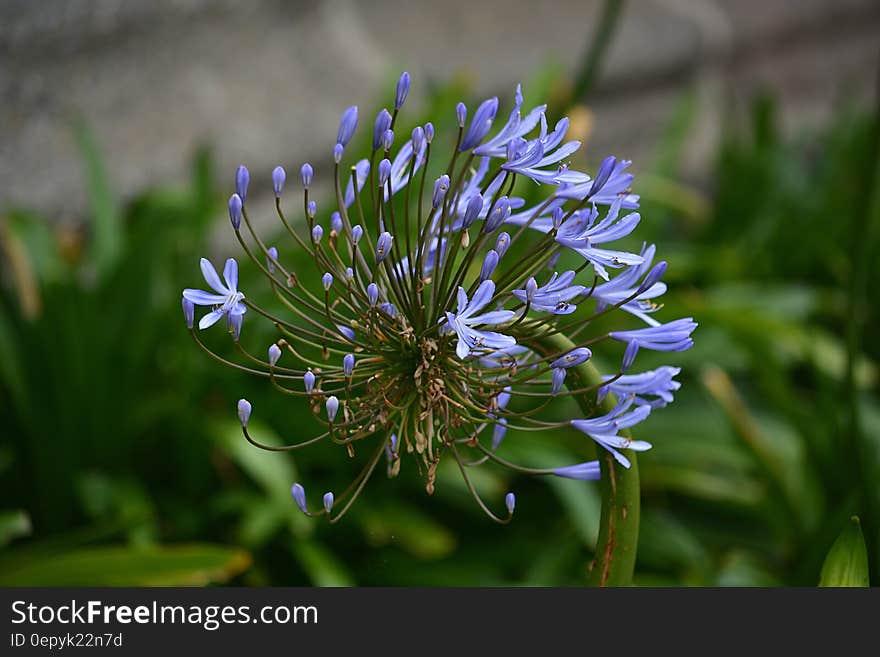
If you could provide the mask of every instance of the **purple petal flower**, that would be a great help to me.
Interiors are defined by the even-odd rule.
[[[466,122],[467,116],[467,107],[463,102],[459,102],[456,106],[455,110],[457,123],[459,128],[463,128]]]
[[[339,211],[334,211],[331,215],[330,222],[331,230],[335,232],[338,235],[342,233],[343,227],[343,222],[340,215]]]
[[[621,376],[617,378],[609,376],[604,377],[609,383],[600,388],[597,400],[601,401],[610,392],[621,398],[631,397],[636,405],[648,405],[654,408],[664,407],[673,401],[673,393],[679,389],[681,384],[673,379],[681,372],[679,367],[663,366],[656,369],[637,374]]]
[[[349,377],[352,375],[355,364],[355,358],[353,354],[346,354],[343,359],[343,371],[345,376]]]
[[[513,290],[512,295],[524,302],[529,301],[532,309],[540,311],[550,312],[556,315],[573,313],[577,307],[572,301],[582,294],[585,289],[584,285],[572,285],[575,273],[572,269],[561,274],[554,273],[551,278],[545,285],[539,287],[532,277],[524,289]]]
[[[222,281],[211,263],[207,259],[201,258],[200,263],[202,273],[207,283],[214,291],[213,293],[195,289],[184,289],[183,297],[196,305],[212,306],[213,310],[202,318],[199,323],[199,329],[206,329],[227,315],[242,315],[248,310],[242,301],[245,295],[237,290],[238,274],[237,262],[231,258],[226,261],[223,274],[224,280]]]
[[[341,162],[344,151],[344,147],[342,144],[336,143],[332,151],[334,163],[338,164]]]
[[[390,176],[391,175],[392,165],[391,161],[386,158],[382,160],[379,164],[378,169],[378,180],[380,186],[384,187]]]
[[[627,399],[605,415],[594,418],[571,420],[571,425],[586,434],[601,446],[611,453],[618,462],[625,468],[630,468],[631,462],[617,449],[631,449],[635,451],[646,451],[652,447],[648,442],[638,441],[618,435],[619,431],[630,427],[644,420],[652,410],[648,405],[636,406],[632,411],[633,399]]]
[[[322,277],[322,285],[325,291],[329,291],[329,290],[333,283],[333,276],[327,271]]]
[[[552,381],[551,394],[556,395],[561,389],[564,383],[568,371],[564,368],[552,368]]]
[[[316,377],[313,372],[310,370],[305,373],[303,378],[305,391],[310,394],[313,391]]]
[[[433,123],[429,122],[425,124],[424,129],[425,138],[428,144],[432,143],[435,133]]]
[[[227,319],[227,327],[234,341],[238,341],[240,337],[243,320],[243,315],[229,313],[226,315]]]
[[[553,470],[553,474],[559,477],[585,481],[594,481],[600,479],[600,466],[599,461],[592,461],[564,467]]]
[[[613,331],[608,335],[613,339],[626,342],[637,340],[640,348],[644,348],[659,351],[666,351],[675,352],[687,350],[694,344],[691,335],[698,324],[691,318],[684,318],[667,323],[641,329],[626,331]]]
[[[511,239],[510,235],[506,232],[501,232],[496,240],[495,249],[498,253],[499,257],[503,257],[511,243]]]
[[[601,191],[602,187],[607,183],[617,163],[616,157],[609,156],[604,159],[599,168],[596,176],[591,185],[588,195],[591,198]]]
[[[493,452],[496,451],[503,441],[507,431],[508,421],[506,417],[502,417],[497,419],[493,427],[493,431],[491,444]]]
[[[490,233],[497,229],[511,215],[511,207],[510,202],[507,196],[502,196],[497,202],[489,215],[486,219],[483,229],[485,233]]]
[[[323,229],[318,223],[312,228],[311,237],[314,244],[319,244],[323,236]]]
[[[379,290],[378,286],[374,283],[370,283],[367,288],[367,294],[368,300],[371,306],[375,306],[378,300],[379,294]]]
[[[480,277],[481,282],[490,278],[494,272],[499,262],[499,254],[493,249],[488,251],[484,258],[481,270]]]
[[[277,344],[272,344],[268,350],[268,361],[270,365],[274,367],[276,365],[282,354],[281,350]]]
[[[411,136],[411,143],[412,149],[416,152],[420,151],[425,142],[425,132],[423,128],[418,126],[413,129]]]
[[[382,146],[385,152],[390,150],[394,142],[394,131],[388,128],[383,135],[382,142]]]
[[[351,236],[351,241],[353,245],[357,245],[360,241],[363,235],[363,229],[359,224],[352,227]]]
[[[317,205],[315,201],[309,201],[306,208],[307,215],[309,219],[313,219],[317,212]]]
[[[484,200],[482,196],[478,193],[476,193],[468,200],[462,220],[462,228],[465,229],[469,228],[476,220],[479,216],[483,208]]]
[[[478,314],[494,296],[495,284],[489,279],[480,284],[470,301],[468,301],[466,291],[460,287],[458,293],[458,313],[446,312],[447,327],[455,332],[458,337],[456,353],[461,360],[476,352],[482,352],[509,348],[517,343],[513,337],[494,332],[474,329],[473,326],[500,324],[511,320],[515,315],[513,311],[501,310]]]
[[[621,366],[621,372],[625,372],[628,371],[634,362],[639,349],[639,340],[634,339],[629,341],[625,350]]]
[[[240,422],[243,427],[246,427],[249,421],[252,409],[251,403],[245,399],[240,399],[237,404],[237,411]]]

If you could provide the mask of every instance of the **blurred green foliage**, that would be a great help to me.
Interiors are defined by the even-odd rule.
[[[345,522],[333,528],[301,516],[289,496],[293,480],[340,489],[356,474],[356,465],[329,444],[292,455],[260,452],[243,441],[235,415],[235,401],[244,395],[256,405],[254,429],[264,443],[292,442],[313,429],[308,409],[207,358],[191,341],[180,313],[180,288],[200,282],[196,258],[211,251],[210,232],[227,224],[209,150],[195,156],[190,179],[182,188],[149,190],[125,205],[118,200],[87,126],[75,125],[91,198],[90,234],[66,230],[26,210],[7,208],[2,216],[3,284],[0,290],[0,495],[0,584],[185,584],[219,582],[284,585],[573,585],[585,583],[598,530],[599,489],[586,482],[521,478],[490,467],[475,473],[479,489],[499,498],[513,486],[519,498],[515,522],[503,528],[487,521],[468,496],[456,472],[441,467],[435,496],[428,497],[413,462],[395,480],[374,479]],[[731,120],[708,178],[696,187],[684,179],[679,163],[699,107],[691,94],[685,97],[651,163],[636,163],[636,183],[644,198],[638,240],[656,241],[669,265],[666,317],[693,316],[700,322],[694,350],[680,355],[683,387],[674,405],[652,415],[638,433],[656,446],[641,458],[644,503],[636,583],[692,585],[813,585],[833,542],[857,512],[863,519],[869,554],[877,555],[880,406],[877,395],[877,307],[847,292],[854,271],[853,230],[871,258],[878,257],[878,202],[864,178],[870,170],[876,119],[854,108],[844,108],[827,128],[792,138],[781,136],[771,99],[759,99],[746,126]],[[503,447],[512,458],[539,466],[573,462],[591,454],[582,438],[565,431],[541,441],[511,431]],[[264,323],[246,320],[242,340],[257,353],[275,338]],[[424,112],[453,105],[464,89],[456,83],[437,88]],[[855,308],[864,314],[855,352],[845,336]],[[258,299],[264,293],[254,271],[242,270],[242,288]],[[559,79],[548,73],[526,89],[550,95]],[[305,268],[292,247],[278,242],[282,260]],[[219,329],[204,338],[228,354],[228,337]],[[878,290],[880,268],[870,265],[866,290]],[[850,357],[856,394],[845,394]],[[851,405],[858,405],[856,432],[848,422]],[[652,367],[651,353],[638,365]]]

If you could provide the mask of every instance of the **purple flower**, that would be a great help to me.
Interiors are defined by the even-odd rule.
[[[497,349],[504,349],[515,345],[516,341],[513,337],[494,332],[474,329],[474,326],[499,324],[507,322],[515,316],[514,312],[506,310],[499,310],[478,314],[489,302],[494,295],[495,285],[490,279],[480,284],[470,302],[465,290],[459,286],[457,300],[458,304],[457,313],[446,312],[447,326],[459,336],[455,354],[462,360],[475,352]]]
[[[301,168],[301,177],[303,188],[306,190],[308,190],[310,186],[313,179],[313,167],[308,163],[304,163]]]
[[[610,413],[595,418],[572,420],[571,425],[586,434],[601,446],[611,453],[618,462],[625,468],[630,468],[631,462],[617,449],[631,449],[635,451],[646,451],[652,447],[648,442],[634,440],[618,435],[619,431],[630,427],[644,420],[651,411],[651,407],[646,405],[636,406],[633,410],[629,410],[633,404],[633,400],[629,399],[620,403]]]
[[[478,156],[486,156],[498,158],[506,157],[507,151],[507,144],[511,141],[525,136],[537,127],[546,109],[546,105],[541,105],[532,109],[523,120],[520,112],[523,101],[521,86],[517,85],[515,95],[515,105],[509,116],[507,123],[495,136],[474,149],[474,154]]]
[[[327,415],[329,422],[333,422],[337,414],[339,407],[339,401],[336,396],[330,395],[325,403],[325,407]]]
[[[601,165],[596,180],[572,185],[564,185],[557,192],[561,198],[580,201],[588,197],[592,203],[599,205],[611,205],[618,201],[623,209],[637,209],[639,205],[639,196],[631,193],[630,186],[633,181],[633,175],[625,171],[632,162],[628,160],[615,160],[614,166],[602,185],[595,185],[595,181],[605,177],[606,173]],[[606,158],[603,165],[607,168],[610,158]]]
[[[512,515],[514,511],[516,502],[515,494],[512,492],[508,492],[505,497],[505,505],[507,509],[509,515]]]
[[[351,377],[355,366],[355,358],[353,354],[346,354],[343,359],[343,372],[346,377]]]
[[[550,312],[554,314],[572,314],[578,306],[570,302],[584,292],[585,287],[581,285],[572,285],[575,273],[572,269],[560,275],[554,273],[549,281],[544,285],[536,289],[530,300],[531,308],[540,311]],[[513,290],[512,294],[522,302],[526,302],[529,297],[527,289]]]
[[[323,506],[325,510],[329,515],[333,507],[335,499],[333,492],[326,492],[322,499]]]
[[[435,181],[432,199],[432,207],[435,209],[441,204],[449,188],[450,183],[450,179],[448,175],[444,174]]]
[[[378,177],[379,185],[383,187],[389,178],[391,173],[392,168],[392,164],[387,158],[380,161],[378,168]]]
[[[667,323],[641,329],[626,331],[613,331],[608,335],[613,339],[626,342],[637,340],[640,348],[644,348],[659,351],[679,352],[689,349],[693,344],[691,335],[698,324],[691,318],[684,318]]]
[[[275,273],[276,269],[276,265],[275,264],[278,260],[278,252],[276,247],[272,246],[267,249],[266,262],[266,267],[270,273]]]
[[[305,391],[310,394],[313,391],[316,377],[313,372],[310,370],[304,374],[303,379]]]
[[[570,466],[554,469],[553,474],[559,477],[587,481],[594,481],[600,479],[600,466],[599,461],[591,461]]]
[[[194,322],[194,303],[184,297],[182,300],[182,306],[183,312],[187,326],[187,328],[192,329]]]
[[[603,377],[611,382],[599,388],[598,401],[602,400],[610,392],[621,398],[631,397],[636,405],[648,405],[654,408],[664,407],[673,401],[673,392],[678,390],[681,384],[673,379],[681,372],[679,367],[663,366],[656,369],[637,374],[625,375],[618,378],[610,376]]]
[[[456,106],[456,120],[459,127],[463,128],[466,122],[467,116],[467,107],[463,102],[459,102]]]
[[[556,395],[561,389],[567,375],[567,370],[564,368],[551,368],[552,375],[551,390],[551,394]]]
[[[481,143],[490,130],[494,121],[498,107],[498,99],[494,97],[483,102],[476,111],[468,129],[464,136],[458,149],[462,152],[469,150]]]
[[[592,353],[590,349],[586,347],[580,347],[574,349],[557,359],[551,362],[551,367],[556,368],[565,368],[565,369],[577,366],[587,361],[592,357]]]
[[[507,196],[502,196],[497,202],[492,210],[487,217],[482,230],[486,233],[490,233],[499,228],[510,215],[511,211],[511,205]]]
[[[216,293],[212,293],[197,289],[184,289],[183,297],[196,305],[211,306],[215,308],[199,321],[199,329],[206,329],[228,314],[237,315],[243,315],[248,309],[242,301],[245,295],[237,290],[238,276],[238,266],[236,261],[231,258],[226,261],[223,273],[223,282],[221,280],[212,264],[204,257],[200,261],[201,270],[205,280]]]
[[[484,258],[481,270],[480,277],[481,282],[490,278],[498,265],[499,259],[498,253],[493,249],[487,252]]]
[[[655,252],[655,245],[643,247],[641,254],[642,262],[628,267],[621,273],[610,280],[595,287],[591,296],[599,302],[595,310],[600,311],[610,305],[620,304],[621,309],[634,315],[651,325],[655,326],[660,323],[649,316],[659,308],[650,300],[662,296],[666,291],[666,285],[658,280],[666,270],[666,262],[658,263],[656,267],[651,267]],[[631,297],[635,297],[625,303],[621,303]]]
[[[271,367],[272,366],[276,365],[282,354],[280,349],[277,344],[272,344],[268,350],[268,361]]]
[[[560,145],[568,129],[568,119],[564,118],[559,121],[552,132],[548,134],[546,121],[542,113],[540,118],[541,126],[540,136],[529,142],[518,136],[507,143],[507,161],[502,165],[503,169],[516,173],[540,183],[553,185],[566,184],[580,184],[589,180],[589,176],[580,172],[569,170],[567,166],[558,164],[580,148],[581,143],[577,140]]]
[[[355,164],[355,177],[357,184],[357,192],[360,193],[369,175],[370,169],[370,162],[366,159],[362,159]],[[355,191],[351,177],[349,179],[344,197],[343,205],[347,209],[355,202]]]

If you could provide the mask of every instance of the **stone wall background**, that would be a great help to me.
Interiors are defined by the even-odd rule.
[[[513,85],[551,57],[574,71],[599,12],[598,0],[480,2],[476,0],[354,2],[350,0],[257,0],[250,2],[195,0],[0,0],[0,206],[19,205],[42,211],[57,221],[77,221],[85,205],[81,166],[71,137],[70,118],[81,114],[93,128],[106,157],[115,188],[125,198],[147,185],[172,183],[186,172],[196,146],[213,143],[222,172],[246,161],[255,178],[266,178],[276,162],[294,168],[303,160],[325,161],[342,107],[355,103],[371,108],[390,71],[406,67],[419,85],[465,71],[477,94],[510,97]],[[748,100],[757,89],[771,88],[779,95],[786,128],[792,131],[826,117],[843,98],[868,98],[872,93],[880,52],[880,3],[875,0],[629,0],[594,100],[595,128],[589,147],[633,158],[649,153],[684,89],[697,88],[703,109],[689,144],[687,167],[697,174],[710,152],[723,106]]]

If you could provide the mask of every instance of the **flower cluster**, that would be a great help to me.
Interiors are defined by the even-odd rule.
[[[248,169],[239,167],[229,205],[230,222],[249,261],[266,278],[285,313],[281,316],[257,305],[239,291],[237,261],[226,260],[222,280],[209,261],[201,259],[202,274],[211,291],[184,289],[183,311],[191,333],[201,347],[226,364],[267,379],[276,389],[305,400],[324,431],[299,443],[279,447],[260,444],[248,430],[252,403],[240,399],[238,413],[246,440],[267,450],[292,450],[327,440],[340,445],[354,458],[361,447],[368,452],[361,473],[343,494],[325,493],[319,507],[310,507],[302,484],[292,486],[294,502],[309,515],[326,514],[335,522],[348,510],[382,460],[396,477],[405,454],[416,460],[431,494],[439,460],[453,458],[481,509],[498,522],[510,521],[516,501],[512,492],[505,497],[506,514],[496,514],[483,502],[470,480],[468,470],[489,460],[525,473],[589,480],[600,478],[599,461],[542,469],[519,466],[499,456],[507,430],[544,431],[571,425],[611,453],[624,468],[631,464],[622,450],[647,450],[651,444],[630,439],[626,430],[672,400],[678,367],[628,374],[640,349],[674,352],[689,349],[696,324],[689,318],[660,323],[655,300],[665,292],[666,262],[654,263],[655,247],[646,245],[637,253],[611,247],[632,233],[640,221],[628,162],[606,157],[594,176],[570,168],[568,160],[581,143],[566,140],[567,118],[549,128],[544,105],[523,113],[520,88],[506,121],[497,128],[498,99],[482,102],[470,118],[463,102],[455,108],[458,132],[453,151],[439,162],[433,124],[420,125],[404,136],[395,131],[411,82],[404,72],[397,86],[392,110],[382,109],[374,121],[370,156],[348,165],[343,162],[359,121],[357,106],[343,112],[333,152],[334,211],[321,214],[309,194],[315,171],[309,163],[299,169],[305,227],[291,224],[281,206],[288,175],[280,166],[272,174],[277,213],[287,234],[318,268],[313,278],[260,238],[247,215]],[[197,325],[204,330],[224,318],[244,362],[236,363],[211,352],[194,329],[194,306],[210,308]],[[263,357],[249,353],[239,342],[244,315],[249,312],[271,320],[280,335]],[[619,367],[587,386],[571,384],[581,369],[592,368],[593,350],[601,343],[619,344]],[[557,397],[591,395],[596,411],[593,416],[549,422],[543,412]],[[617,309],[633,317],[622,330],[589,332]],[[532,204],[515,194],[520,179],[532,180],[544,193]]]

